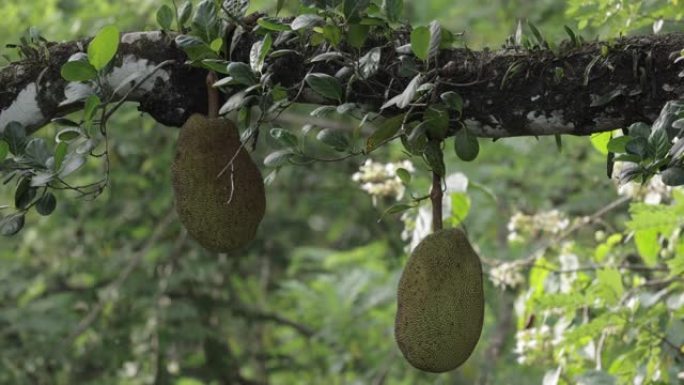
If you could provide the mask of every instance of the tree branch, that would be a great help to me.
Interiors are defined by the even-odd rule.
[[[684,33],[630,37],[608,42],[592,42],[579,47],[562,46],[557,51],[512,49],[472,51],[466,48],[442,50],[436,62],[445,64],[429,73],[436,88],[433,95],[455,90],[464,100],[463,118],[472,132],[481,137],[499,138],[517,136],[564,134],[583,135],[624,127],[636,121],[653,121],[666,101],[684,98],[684,84],[678,74],[684,69],[684,61],[675,62],[674,58],[684,45]],[[105,85],[115,88],[132,72],[149,73],[156,64],[173,59],[176,64],[156,73],[140,89],[129,96],[129,100],[140,103],[139,108],[161,123],[178,127],[194,112],[206,113],[205,71],[185,64],[186,56],[176,45],[172,36],[162,32],[136,32],[122,35],[122,43]],[[84,83],[69,83],[60,77],[60,67],[72,54],[81,50],[85,42],[48,43],[48,55],[38,60],[17,62],[0,69],[0,132],[11,120],[21,123],[33,132],[54,118],[80,108],[80,96],[93,91]],[[371,111],[378,111],[386,98],[401,93],[411,79],[398,75],[399,55],[395,48],[407,42],[407,33],[397,32],[391,41],[379,35],[368,39],[373,45],[364,48],[382,47],[380,71],[366,81],[355,81],[345,95],[345,102],[353,102]],[[331,61],[312,63],[306,60],[319,53],[320,47],[301,47],[298,39],[290,39],[274,48],[297,51],[267,61],[266,67],[272,74],[272,82],[287,87],[291,101],[325,103],[313,92],[298,92],[304,76],[310,72],[337,73],[344,64]],[[233,51],[233,61],[249,62],[249,49],[258,36],[248,31]],[[388,108],[384,113],[393,114],[399,111]],[[347,55],[358,56],[350,50]]]

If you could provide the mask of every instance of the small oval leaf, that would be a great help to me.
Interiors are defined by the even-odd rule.
[[[53,212],[56,207],[56,197],[50,192],[48,192],[39,199],[36,204],[36,211],[41,215],[45,216],[49,215]]]
[[[102,28],[88,46],[88,58],[91,65],[97,70],[104,68],[112,59],[115,55],[118,49],[119,41],[119,31],[117,27],[113,25],[109,25]]]
[[[469,132],[467,128],[464,127],[456,133],[455,138],[455,152],[459,158],[465,161],[471,161],[475,159],[479,153],[479,143],[476,136]]]
[[[337,79],[329,75],[321,73],[310,73],[305,78],[306,83],[317,93],[327,98],[335,100],[340,100],[342,97],[342,87]]]
[[[23,228],[24,224],[25,217],[23,213],[15,213],[0,220],[0,234],[4,236],[11,236],[19,232]]]

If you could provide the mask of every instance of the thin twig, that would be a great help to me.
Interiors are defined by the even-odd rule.
[[[175,218],[175,213],[172,209],[159,223],[152,234],[131,258],[128,264],[119,274],[116,280],[113,281],[105,290],[110,293],[118,291],[148,253],[152,247],[158,244],[158,241]],[[97,303],[62,342],[63,348],[67,348],[74,340],[88,329],[98,318],[105,305],[107,300],[103,299]]]

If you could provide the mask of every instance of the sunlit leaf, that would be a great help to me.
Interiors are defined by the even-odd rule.
[[[102,28],[88,45],[88,59],[90,63],[96,70],[100,70],[106,66],[112,59],[115,55],[118,49],[120,36],[118,28],[113,25],[109,25]]]
[[[430,29],[424,26],[421,26],[414,29],[411,33],[410,37],[411,49],[415,56],[422,60],[427,60],[429,55],[431,34]]]
[[[164,4],[157,10],[156,19],[159,26],[164,30],[170,30],[173,20],[174,16],[174,12],[168,5]]]

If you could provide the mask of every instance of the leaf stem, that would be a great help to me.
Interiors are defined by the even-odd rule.
[[[442,181],[441,177],[438,173],[433,171],[432,174],[433,179],[431,192],[430,197],[432,205],[432,224],[433,232],[440,231],[443,227],[442,210],[443,205],[442,204],[443,195],[442,186]]]

